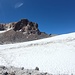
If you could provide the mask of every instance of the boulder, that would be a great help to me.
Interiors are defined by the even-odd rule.
[[[35,70],[39,71],[39,68],[37,67],[36,66]]]

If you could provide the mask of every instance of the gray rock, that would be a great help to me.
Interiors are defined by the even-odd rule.
[[[37,67],[36,66],[35,70],[39,71],[39,68]]]
[[[21,19],[20,21],[16,22],[14,22],[6,24],[0,24],[0,30],[5,30],[10,29],[10,30],[3,33],[0,33],[0,44],[7,44],[14,43],[23,42],[35,40],[40,39],[46,38],[52,36],[50,35],[49,35],[43,32],[40,32],[39,27],[38,29],[38,24],[34,22],[31,22],[27,19]]]

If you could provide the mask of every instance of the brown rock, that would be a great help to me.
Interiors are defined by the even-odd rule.
[[[38,39],[46,38],[50,36],[49,35],[45,33],[41,32],[40,31],[38,27],[38,24],[34,22],[31,22],[27,19],[22,19],[18,22],[14,22],[6,24],[0,24],[0,30],[5,30],[10,29],[10,30],[0,34],[0,44],[5,44],[10,43],[21,42],[30,41]]]
[[[27,19],[21,19],[21,21],[17,22],[15,25],[14,30],[16,31],[22,29],[23,27],[27,25],[28,21]]]
[[[8,29],[14,29],[16,22],[12,22],[14,23],[9,23],[5,25],[5,29],[7,30]]]

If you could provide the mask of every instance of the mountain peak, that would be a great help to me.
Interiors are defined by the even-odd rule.
[[[41,32],[38,27],[38,24],[34,22],[32,22],[27,19],[21,19],[20,21],[16,22],[14,22],[6,24],[0,24],[0,31],[7,31],[3,33],[1,33],[0,40],[1,43],[8,43],[11,42],[9,43],[21,42],[30,41],[38,39],[46,38],[52,36],[45,33],[46,32]],[[5,39],[5,37],[6,37],[6,38]]]

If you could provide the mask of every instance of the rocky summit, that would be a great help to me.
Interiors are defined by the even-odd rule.
[[[44,38],[46,38],[52,36],[45,33],[46,32],[41,32],[38,27],[38,24],[34,22],[32,22],[27,19],[21,19],[20,21],[6,24],[2,24],[1,22],[0,27],[0,31],[6,31],[2,33],[0,33],[0,44],[14,43],[21,42],[30,41]]]

